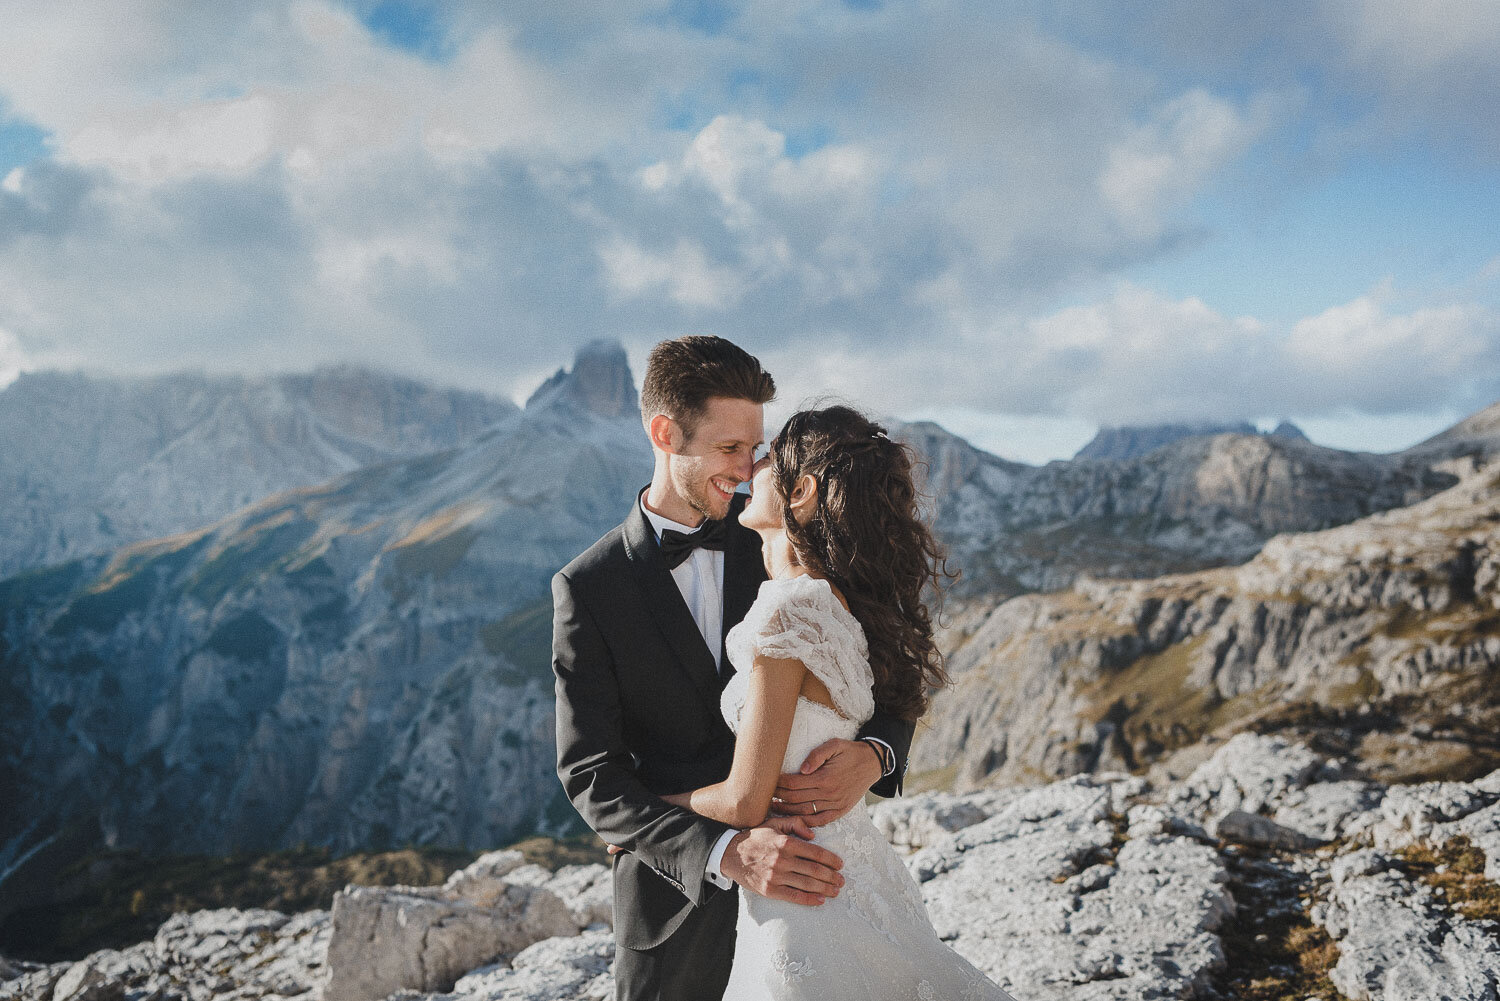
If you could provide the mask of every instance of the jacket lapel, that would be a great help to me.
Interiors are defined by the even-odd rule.
[[[627,554],[651,614],[693,684],[715,708],[718,704],[720,682],[713,658],[662,556],[655,535],[637,500],[623,526],[623,537]],[[728,563],[726,555],[726,590],[728,575]]]

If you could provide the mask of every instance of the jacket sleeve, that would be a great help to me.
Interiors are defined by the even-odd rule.
[[[568,797],[588,825],[607,842],[628,850],[666,879],[695,905],[718,890],[704,879],[708,857],[716,841],[729,827],[663,801],[639,781],[632,756],[624,741],[621,693],[616,669],[606,641],[573,581],[560,571],[554,578],[553,668],[556,682],[557,773]]]
[[[879,796],[889,798],[900,794],[908,762],[908,756],[915,729],[915,723],[886,713],[877,708],[874,714],[856,736],[860,738],[873,737],[882,740],[891,748],[895,756],[895,767],[891,774],[879,780],[869,790]]]

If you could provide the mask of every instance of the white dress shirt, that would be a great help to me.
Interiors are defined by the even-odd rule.
[[[721,667],[722,645],[724,553],[697,547],[684,562],[670,572],[717,666]],[[733,888],[733,882],[722,875],[721,861],[728,844],[739,831],[732,829],[725,832],[715,844],[708,858],[704,879],[724,889]],[[654,530],[659,543],[664,528],[689,533],[696,528],[676,522],[653,511],[645,504],[643,491],[639,500],[641,510]]]
[[[722,655],[724,553],[699,547],[693,550],[686,560],[670,571],[717,667]],[[640,499],[641,508],[660,542],[663,530],[670,529],[687,534],[697,531],[694,527],[678,523],[651,510],[646,506],[643,493]]]

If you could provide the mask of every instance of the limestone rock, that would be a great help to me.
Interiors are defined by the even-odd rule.
[[[335,896],[327,960],[329,980],[324,994],[326,1001],[369,1001],[403,988],[429,992],[449,990],[459,978],[478,967],[513,955],[542,939],[576,935],[583,925],[558,894],[535,878],[534,866],[525,866],[520,852],[490,852],[452,876],[441,887],[346,887]],[[592,887],[592,882],[572,872],[560,885]],[[585,916],[591,916],[591,905],[584,907]]]
[[[1292,793],[1305,787],[1324,772],[1325,760],[1301,745],[1294,745],[1281,738],[1243,733],[1236,735],[1168,796],[1168,800],[1175,807],[1205,818],[1220,817],[1237,810],[1252,813],[1277,806]]]
[[[1381,819],[1374,825],[1373,834],[1375,846],[1386,849],[1400,848],[1419,840],[1431,840],[1441,830],[1459,832],[1453,824],[1500,801],[1500,793],[1493,793],[1474,783],[1433,782],[1409,786],[1392,787],[1383,799],[1380,809]]]
[[[1310,749],[1281,740],[1246,737],[1179,783],[1154,790],[1132,775],[1081,775],[1034,788],[913,796],[907,810],[882,809],[884,827],[895,835],[920,829],[929,842],[908,858],[936,930],[975,965],[1024,1001],[1182,1001],[1223,995],[1226,955],[1220,935],[1238,914],[1224,849],[1203,830],[1247,825],[1258,842],[1280,842],[1256,863],[1296,873],[1307,886],[1307,899],[1282,901],[1324,929],[1340,951],[1331,979],[1349,1001],[1494,1000],[1500,981],[1500,947],[1492,925],[1468,919],[1427,884],[1407,876],[1401,858],[1374,844],[1439,843],[1460,833],[1481,845],[1493,869],[1500,816],[1500,773],[1475,781],[1387,787],[1346,777]],[[605,866],[569,866],[554,872],[524,863],[518,853],[495,851],[436,887],[346,888],[332,914],[223,909],[174,915],[150,941],[47,967],[15,963],[23,975],[0,981],[0,998],[39,1001],[98,996],[144,1001],[385,999],[396,1001],[602,1001],[613,994],[613,936],[608,928],[609,872]],[[964,819],[980,814],[984,819],[941,833],[936,816]],[[1308,851],[1312,840],[1338,836],[1337,844]],[[1245,812],[1251,803],[1278,819]]]
[[[960,796],[951,793],[933,792],[881,800],[871,808],[871,820],[891,844],[901,848],[914,849],[933,843],[944,835],[978,823],[993,815],[1024,793],[1024,789],[1005,789]]]
[[[1329,782],[1318,782],[1299,789],[1291,790],[1281,797],[1273,816],[1274,821],[1311,837],[1326,841],[1341,837],[1351,837],[1371,829],[1379,817],[1377,810],[1385,794],[1385,788],[1377,783],[1359,780],[1337,780]]]
[[[1324,914],[1324,925],[1337,942],[1340,958],[1329,977],[1342,994],[1354,1001],[1486,1001],[1495,997],[1500,978],[1500,948],[1491,931],[1456,914],[1446,913],[1429,888],[1382,864],[1377,852],[1369,852],[1334,868],[1330,898]]]
[[[249,1001],[260,998],[317,1000],[323,977],[327,943],[328,911],[313,911],[291,916],[272,911],[224,909],[176,913],[159,928],[154,938],[119,950],[101,949],[74,963],[60,963],[32,970],[18,978],[0,983],[0,998],[22,1001],[57,1001],[61,998],[124,998],[130,1001]]]
[[[86,959],[73,965],[57,982],[53,990],[53,1001],[116,1001],[124,996],[125,984],[104,974],[92,960]]]
[[[1318,844],[1318,840],[1280,824],[1268,817],[1239,810],[1233,810],[1219,819],[1215,826],[1215,834],[1219,839],[1244,845],[1306,852]]]
[[[612,934],[604,931],[589,931],[574,937],[549,939],[535,944],[516,956],[509,967],[498,966],[476,971],[461,979],[441,1001],[552,1001],[565,998],[571,1001],[603,1001],[614,996],[613,971],[614,943]]]
[[[486,853],[462,869],[450,874],[443,886],[444,893],[451,898],[465,900],[479,907],[492,908],[504,894],[509,884],[506,878],[525,865],[524,854],[515,850],[503,850]]]
[[[1223,884],[1227,877],[1212,848],[1191,839],[1167,835],[1128,840],[1119,848],[1111,787],[1080,777],[1030,791],[986,821],[956,832],[908,860],[923,885],[924,896],[935,927],[953,947],[1017,997],[1030,999],[1184,997],[1202,988],[1224,959],[1215,931],[1235,907]]]
[[[613,920],[612,875],[608,867],[598,864],[564,866],[553,872],[536,865],[520,866],[505,877],[510,882],[543,888],[555,894],[564,902],[577,925],[582,929],[597,924],[611,925]]]
[[[1182,836],[1205,842],[1211,839],[1202,826],[1190,818],[1176,811],[1155,804],[1143,803],[1129,807],[1126,813],[1127,827],[1126,836],[1131,839],[1144,838],[1169,834]]]

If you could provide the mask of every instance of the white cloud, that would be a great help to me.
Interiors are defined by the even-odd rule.
[[[262,165],[271,153],[278,109],[263,94],[169,109],[148,109],[88,123],[66,141],[66,153],[80,163],[104,165],[143,180],[160,180],[190,176],[205,171],[240,172]]]
[[[1389,294],[1380,290],[1281,328],[1249,317],[1227,318],[1197,299],[1173,300],[1128,284],[1098,303],[1067,309],[996,335],[996,354],[1010,354],[1009,377],[995,395],[1012,403],[999,409],[1086,416],[1102,423],[1152,422],[1167,419],[1276,419],[1291,413],[1320,417],[1349,412],[1384,414],[1422,412],[1458,401],[1473,409],[1500,397],[1500,314],[1479,305],[1451,305],[1393,314],[1382,302]]]
[[[370,361],[489,388],[517,386],[591,336],[620,335],[635,349],[668,334],[713,328],[774,360],[792,393],[838,389],[889,413],[927,409],[1118,420],[1248,415],[1304,397],[1373,410],[1481,396],[1495,341],[1493,315],[1474,305],[1397,309],[1378,293],[1287,327],[1221,315],[1204,302],[1113,282],[1199,233],[1202,201],[1288,126],[1285,76],[1220,83],[1163,71],[1109,45],[1085,46],[999,5],[885,5],[876,11],[752,3],[719,36],[676,25],[658,3],[600,12],[572,2],[508,10],[478,3],[455,9],[443,61],[389,47],[343,7],[314,0],[199,9],[155,0],[133,6],[128,24],[103,0],[18,4],[0,41],[0,103],[49,132],[49,154],[0,182],[0,324],[24,338],[33,359],[74,355],[97,365],[146,369],[205,363],[289,367],[335,358]],[[1424,42],[1423,65],[1455,66],[1475,56]],[[1399,373],[1399,358],[1437,356],[1431,377]]]
[[[1500,391],[1500,313],[1474,304],[1456,304],[1393,315],[1383,306],[1384,292],[1379,291],[1296,322],[1289,335],[1286,363],[1313,384],[1322,382],[1335,388],[1331,394],[1349,407],[1368,412],[1389,412],[1447,396],[1487,403]]]
[[[735,270],[711,264],[701,246],[683,239],[667,254],[652,253],[625,239],[616,237],[600,247],[599,253],[605,267],[607,280],[616,291],[626,296],[641,296],[654,291],[662,291],[674,302],[684,306],[724,309],[733,306],[743,291]]]
[[[1408,80],[1427,79],[1429,74],[1493,67],[1495,54],[1500,48],[1500,7],[1489,0],[1425,0],[1420,5],[1398,0],[1327,0],[1326,8],[1347,39],[1354,60],[1368,64],[1393,78]]]
[[[465,41],[450,63],[439,65],[382,44],[346,9],[314,0],[297,0],[291,4],[248,5],[222,24],[202,25],[170,5],[131,10],[131,23],[122,29],[112,6],[87,3],[31,8],[0,42],[0,89],[18,115],[38,121],[53,132],[60,159],[122,171],[138,180],[162,182],[206,171],[251,171],[275,157],[289,158],[304,177],[350,159],[417,146],[439,157],[476,157],[502,150],[590,152],[616,133],[591,95],[569,92],[564,80],[523,55],[502,28],[486,28]]]
[[[1148,238],[1158,237],[1174,211],[1186,203],[1227,164],[1244,152],[1264,123],[1247,114],[1226,101],[1198,88],[1168,101],[1153,111],[1152,118],[1110,149],[1098,184],[1107,209],[1129,233]]]

